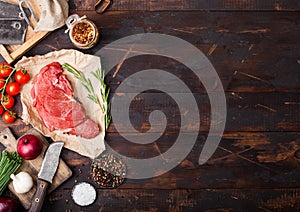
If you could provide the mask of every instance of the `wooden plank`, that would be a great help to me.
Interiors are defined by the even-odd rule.
[[[24,44],[20,45],[17,47],[12,47],[11,45],[10,49],[14,49],[15,50],[11,51],[10,58],[11,56],[11,61],[6,61],[10,63],[11,63],[18,59],[35,45],[41,40],[49,34],[51,32],[42,31],[40,32],[36,32],[33,36],[26,40],[26,41]],[[8,48],[9,50],[9,47]]]
[[[257,12],[209,12],[191,12],[114,12],[106,13],[100,16],[94,12],[79,12],[80,15],[86,14],[90,18],[102,29],[102,39],[95,48],[83,52],[93,54],[107,44],[124,37],[139,33],[152,32],[173,35],[194,45],[206,55],[218,73],[225,90],[231,92],[295,92],[300,90],[299,54],[300,46],[297,32],[300,31],[300,13],[282,12],[261,13]],[[151,57],[147,58],[134,58],[125,62],[114,82],[116,87],[125,73],[132,73],[137,70],[141,70],[145,67],[153,67],[171,70],[182,78],[188,83],[193,82],[197,79],[187,68],[174,61],[164,58]],[[27,54],[28,56],[46,53],[60,48],[74,48],[69,40],[68,35],[64,34],[64,28],[55,32],[37,48],[33,49]],[[190,88],[194,92],[201,92],[200,86]]]
[[[123,0],[119,1],[112,1],[112,3],[108,9],[109,10],[120,10],[118,11],[127,10],[149,10],[150,1],[148,0],[138,0],[140,1],[133,0],[121,1]],[[95,4],[99,1],[97,0],[84,1],[76,0],[71,0],[69,1],[70,9],[77,10],[88,10],[92,11],[95,10]]]
[[[138,94],[131,102],[129,110],[122,105],[114,104],[116,98],[121,102],[129,101],[130,98],[126,92],[122,93],[112,94],[112,103],[114,112],[113,117],[121,114],[125,114],[129,113],[130,121],[125,118],[117,122],[119,132],[125,132],[132,133],[138,130],[143,133],[150,129],[154,132],[161,132],[164,121],[162,117],[157,120],[157,123],[150,124],[149,119],[150,114],[155,110],[159,110],[164,113],[167,119],[167,131],[174,134],[180,130],[183,132],[208,132],[211,125],[211,111],[209,97],[205,94],[192,93],[197,103],[198,109],[189,104],[181,105],[182,111],[179,110],[179,106],[170,95],[175,95],[183,99],[185,98],[188,103],[190,97],[186,97],[185,93],[153,93],[151,92]],[[299,131],[300,127],[299,121],[300,119],[300,93],[226,93],[227,109],[227,115],[225,132],[237,131],[258,132],[287,131]],[[199,110],[200,120],[196,118],[188,120],[188,124],[182,124],[182,115],[188,113],[189,117],[197,117]],[[116,132],[114,118],[108,132]],[[200,128],[197,127],[199,120],[200,122]]]
[[[42,152],[36,159],[32,160],[23,160],[22,164],[17,172],[24,171],[30,174],[34,180],[34,187],[28,193],[24,194],[20,194],[16,192],[13,187],[12,182],[9,184],[9,188],[13,194],[17,196],[19,200],[26,209],[29,209],[32,201],[32,198],[36,191],[36,187],[37,175],[40,169],[43,160],[43,156],[49,144],[47,140],[39,133],[36,130],[32,129],[26,133],[36,135],[40,139],[43,144],[43,148]],[[54,176],[53,181],[50,188],[49,187],[49,192],[51,192],[69,178],[72,174],[71,170],[68,167],[63,160],[60,160],[56,175]],[[0,132],[0,139],[2,144],[6,147],[7,151],[16,151],[17,141],[14,137],[9,128],[7,128]]]
[[[242,190],[232,189],[225,189],[216,190],[212,189],[194,190],[179,189],[169,190],[145,190],[141,189],[135,190],[130,189],[104,190],[102,189],[97,191],[97,201],[93,204],[83,209],[87,212],[100,211],[110,211],[114,210],[123,211],[138,211],[142,212],[157,211],[296,211],[300,210],[300,190],[296,188],[294,189],[265,189],[261,190],[252,188]],[[70,190],[63,190],[52,193],[45,203],[46,211],[54,211],[59,208],[63,211],[74,210],[74,208],[80,210],[78,206],[76,206],[70,196]]]
[[[0,53],[1,55],[5,60],[6,61],[9,63],[11,63],[15,60],[13,58],[8,51],[4,45],[0,44]]]
[[[300,141],[298,132],[294,133],[275,132],[271,133],[231,132],[224,134],[216,151],[206,164],[199,166],[198,161],[203,145],[206,140],[207,134],[200,133],[191,151],[185,159],[176,167],[168,172],[157,177],[139,180],[128,179],[122,184],[121,189],[197,189],[229,189],[233,188],[240,189],[255,188],[259,189],[276,188],[295,188],[299,187],[300,168],[299,166],[300,158],[299,154],[300,150]],[[171,134],[167,132],[157,140],[147,145],[135,144],[127,140],[117,133],[108,133],[106,139],[107,143],[116,151],[125,156],[138,159],[145,159],[154,157],[164,153],[176,142],[178,134]],[[70,189],[74,186],[74,182],[86,181],[96,185],[90,178],[90,171],[91,160],[80,156],[73,152],[66,150],[63,153],[63,158],[72,169],[73,175],[68,181],[61,186],[62,189]],[[193,137],[196,133],[183,134],[187,141]],[[177,154],[191,146],[187,145],[186,147],[174,150],[173,153]],[[127,163],[128,173],[134,171],[131,166]],[[171,159],[162,156],[163,160],[170,161]],[[142,138],[147,139],[146,135]]]
[[[271,92],[275,91],[280,92],[296,92],[300,91],[300,83],[299,85],[300,73],[297,71],[300,66],[297,62],[297,55],[293,53],[299,44],[295,44],[295,48],[293,51],[291,46],[287,44],[288,51],[280,53],[281,46],[274,46],[270,50],[262,44],[253,48],[260,48],[261,53],[252,53],[256,55],[246,56],[247,53],[240,53],[243,51],[248,51],[246,46],[241,48],[239,47],[230,47],[235,53],[229,55],[226,49],[218,46],[213,55],[207,56],[217,73],[222,82],[224,91],[229,92]],[[195,75],[193,71],[177,61],[170,58],[150,55],[131,58],[125,61],[119,66],[111,70],[107,75],[107,81],[113,90],[117,89],[121,82],[128,78],[133,74],[141,70],[154,69],[164,70],[175,75],[190,88],[191,92],[198,93],[206,93],[205,87],[201,84],[201,80]],[[169,85],[168,90],[175,92],[181,92],[173,82],[163,82],[159,78],[157,82],[161,82]],[[208,45],[196,46],[204,53],[215,44]],[[128,90],[123,90],[126,92],[134,86],[127,86]],[[144,84],[150,85],[144,79],[140,79],[146,83]],[[293,56],[285,56],[286,53]],[[284,69],[285,66],[290,68]]]
[[[199,106],[201,120],[200,131],[192,126],[186,128],[186,136],[198,136],[194,148],[181,164],[169,172],[156,178],[141,180],[127,179],[119,189],[113,190],[98,189],[97,202],[83,210],[88,211],[109,210],[157,211],[210,210],[264,210],[268,211],[279,210],[299,210],[299,145],[299,78],[299,52],[300,46],[297,32],[300,30],[299,13],[289,12],[199,12],[195,11],[185,12],[158,12],[114,11],[99,15],[93,12],[78,11],[79,15],[87,14],[102,30],[102,41],[94,48],[83,52],[93,54],[106,44],[132,34],[148,32],[156,32],[172,35],[188,41],[205,53],[216,69],[225,87],[228,109],[228,118],[224,134],[219,147],[211,159],[200,167],[197,162],[207,135],[209,124],[209,102],[204,89],[193,75],[175,61],[167,61],[162,58],[134,58],[123,65],[116,77],[112,77],[114,69],[108,76],[107,80],[113,91],[131,74],[145,68],[154,67],[168,70],[181,78],[191,89]],[[158,109],[166,113],[170,122],[164,135],[154,143],[142,147],[126,140],[118,133],[112,123],[106,138],[108,144],[121,153],[130,157],[144,158],[152,157],[168,150],[176,140],[180,127],[179,112],[175,102],[162,93],[151,91],[140,95],[132,103],[130,111],[119,110],[124,113],[130,112],[133,125],[139,130],[145,133],[149,126],[148,118],[151,111]],[[73,176],[46,200],[45,211],[61,209],[82,210],[71,201],[70,192],[75,183],[85,181],[93,183],[89,178],[90,160],[64,149],[62,157],[72,169]],[[64,32],[64,28],[56,31],[27,53],[27,56],[46,53],[60,48],[73,48]],[[20,119],[13,125],[15,134],[21,134],[24,129]],[[176,192],[174,203],[168,192]],[[126,131],[128,124],[124,122],[122,131]],[[178,198],[188,196],[188,201]],[[197,202],[190,206],[189,200]],[[172,92],[181,92],[175,88]],[[7,126],[0,122],[0,127]],[[159,131],[159,126],[153,126]],[[128,136],[133,134],[127,131]],[[17,109],[21,112],[21,106]]]
[[[147,18],[146,28],[151,27],[158,29],[146,31],[170,34],[186,40],[195,45],[206,54],[216,69],[222,81],[226,94],[228,105],[228,117],[226,131],[299,131],[299,102],[300,79],[298,50],[300,45],[296,32],[300,30],[299,14],[287,12],[265,13],[262,17],[261,13],[219,12],[208,13],[198,12],[178,12],[174,13],[164,12],[151,13],[137,12],[119,12],[107,13],[101,16],[91,12],[86,14],[93,19],[99,26],[103,27],[103,40],[93,49],[84,52],[93,54],[106,44],[135,33],[136,29],[143,26],[142,20]],[[200,117],[206,118],[209,111],[209,101],[205,95],[206,91],[195,76],[187,69],[175,61],[171,61],[164,58],[150,57],[137,57],[124,62],[117,76],[113,77],[114,69],[107,75],[107,81],[113,92],[125,78],[138,71],[149,68],[157,68],[168,71],[179,77],[191,90],[196,96],[200,109]],[[141,113],[142,120],[146,121],[151,110],[156,109],[159,105],[154,105],[152,101],[162,101],[158,103],[169,113],[175,111],[175,122],[169,126],[174,130],[178,129],[179,114],[176,110],[176,104],[169,98],[164,98],[162,94],[143,94],[141,102],[135,101],[130,111],[133,115],[133,122],[138,128],[142,126],[144,131],[150,124],[144,125],[139,117]],[[37,47],[31,50],[28,55],[42,54],[51,51],[55,48],[72,48],[67,35],[63,34],[63,30],[58,30],[52,34]],[[210,121],[202,119],[201,130],[207,131]],[[191,33],[182,32],[193,26],[204,26],[203,30],[191,28]],[[176,18],[182,18],[176,23],[169,20],[170,13]],[[178,93],[182,92],[175,87],[171,92]],[[146,103],[148,108],[142,108],[140,103]],[[171,30],[173,27],[179,27],[179,31]],[[286,26],[284,31],[278,26]],[[124,123],[124,131],[127,127],[128,123]],[[241,20],[239,24],[235,24],[237,19]],[[110,130],[114,132],[113,124]],[[212,48],[215,43],[218,47]],[[123,21],[126,17],[127,23]]]
[[[253,11],[257,11],[262,10],[267,11],[292,10],[292,11],[300,9],[300,5],[298,1],[290,0],[287,1],[283,0],[276,1],[274,0],[266,0],[262,1],[258,0],[217,0],[213,1],[201,0],[185,0],[181,1],[175,0],[164,0],[160,1],[154,0],[150,0],[150,9],[153,10],[221,10],[228,11],[226,10]]]
[[[265,1],[257,0],[216,0],[212,1],[206,0],[145,0],[141,1],[137,0],[120,0],[118,1],[114,1],[109,10],[149,10],[153,11],[164,10],[213,10],[230,11],[234,10],[247,11],[257,11],[261,10],[266,11],[297,11],[300,9],[300,5],[299,1],[295,0],[263,0]],[[70,8],[78,10],[94,10],[94,5],[96,4],[97,0],[86,1],[74,0],[70,0]]]
[[[130,10],[130,7],[133,10],[149,10],[150,8],[150,1],[148,0],[142,0],[138,1],[134,0],[129,0],[125,1],[114,1],[111,6],[110,10]]]

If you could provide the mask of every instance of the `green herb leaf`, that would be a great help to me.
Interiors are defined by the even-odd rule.
[[[17,152],[8,152],[5,150],[1,153],[0,166],[0,197],[7,186],[10,180],[10,175],[14,173],[20,166],[22,162],[22,158],[19,156]]]
[[[107,86],[105,82],[104,76],[104,71],[98,68],[95,72],[92,72],[93,76],[97,79],[98,79],[101,85],[100,92],[101,97],[102,101],[102,103],[101,107],[105,115],[105,125],[106,130],[107,130],[109,126],[111,121],[111,117],[109,114],[110,108],[109,99],[110,90]]]
[[[103,104],[101,104],[97,95],[96,95],[90,79],[85,78],[84,73],[77,70],[70,65],[66,63],[62,65],[62,67],[74,75],[75,77],[81,81],[81,83],[89,93],[87,97],[92,101],[100,106],[101,109],[105,115],[105,128],[107,129],[110,124],[111,120],[111,116],[109,115],[110,105],[108,101],[109,99],[110,90],[105,83],[104,78],[104,71],[98,68],[95,72],[91,72],[92,75],[99,81],[101,85],[100,92],[102,103]]]

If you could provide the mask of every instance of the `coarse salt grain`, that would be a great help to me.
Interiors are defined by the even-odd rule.
[[[80,206],[87,206],[91,204],[95,201],[96,197],[96,191],[94,187],[91,184],[84,182],[80,183],[78,183],[78,184],[74,186],[72,193],[72,197],[75,203],[79,205]]]

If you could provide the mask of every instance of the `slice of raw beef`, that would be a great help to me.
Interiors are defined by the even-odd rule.
[[[57,62],[53,62],[40,70],[39,74],[35,76],[33,83],[34,83],[33,87],[31,91],[31,96],[33,100],[33,105],[37,110],[45,125],[50,131],[57,130],[65,130],[65,132],[87,138],[92,138],[96,136],[100,133],[98,124],[85,115],[84,109],[80,103],[75,100],[72,87],[66,75],[62,73],[61,65]]]

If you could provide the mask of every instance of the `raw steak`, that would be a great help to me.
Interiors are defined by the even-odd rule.
[[[35,76],[31,92],[31,96],[33,100],[33,105],[37,110],[45,125],[50,131],[57,130],[63,130],[67,133],[77,135],[86,138],[92,138],[96,136],[100,133],[98,125],[95,122],[85,115],[84,109],[80,103],[75,100],[73,91],[70,83],[65,74],[62,74],[62,70],[61,66],[58,62],[54,62],[42,68],[39,73]]]

